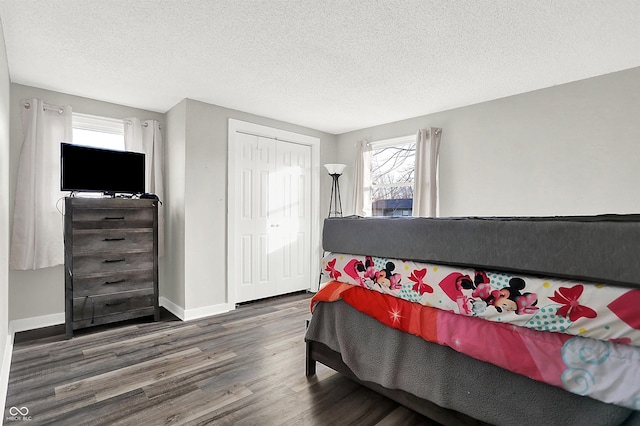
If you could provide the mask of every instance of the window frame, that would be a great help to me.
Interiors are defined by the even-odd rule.
[[[400,147],[402,146],[416,143],[416,135],[407,135],[399,137],[392,138],[371,142],[368,144],[371,152],[371,157],[373,158],[375,149],[376,150],[393,147]],[[385,183],[379,184],[374,182],[373,176],[371,173],[371,194],[377,189],[405,187],[409,187],[414,193],[415,178],[409,182],[401,182]],[[372,196],[371,205],[371,213],[373,217],[375,211],[374,206],[374,201]],[[373,166],[373,160],[370,165]],[[415,161],[414,163],[414,172],[415,170]],[[413,200],[413,195],[411,199]]]
[[[112,146],[106,147],[100,144],[96,145],[91,144],[86,146],[89,146],[105,149],[109,149],[122,151],[126,150],[124,138],[125,127],[125,123],[123,119],[119,119],[108,117],[85,114],[73,112],[72,115],[72,131],[79,130],[121,136],[122,138],[122,143],[117,146]],[[75,136],[71,142],[75,145],[86,145],[75,140]]]

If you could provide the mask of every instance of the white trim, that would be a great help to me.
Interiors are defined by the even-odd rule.
[[[72,127],[84,130],[94,131],[119,135],[124,135],[124,120],[106,117],[83,114],[72,112]]]
[[[184,321],[190,321],[203,318],[221,314],[229,312],[235,309],[235,305],[230,305],[227,303],[220,304],[204,307],[191,309],[184,311]]]
[[[236,250],[235,239],[233,235],[237,227],[237,209],[232,200],[235,198],[230,196],[235,193],[237,183],[235,178],[237,149],[236,151],[235,136],[236,132],[241,132],[262,135],[310,146],[311,153],[311,233],[309,291],[316,287],[315,282],[320,273],[320,185],[320,138],[300,134],[230,118],[228,122],[227,197],[228,202],[227,209],[227,304],[235,307],[236,299],[235,283],[239,281],[232,264]]]
[[[381,140],[370,142],[369,145],[372,149],[379,149],[387,147],[403,145],[417,142],[415,133],[414,135],[410,135]]]
[[[159,300],[159,305],[167,310],[177,317],[182,320],[184,320],[184,309],[168,299],[160,295]]]
[[[169,311],[183,321],[189,321],[207,317],[224,313],[231,311],[235,309],[235,305],[230,305],[226,303],[191,309],[185,311],[184,309],[168,299],[164,297],[160,297],[159,300],[160,305]]]
[[[12,355],[14,339],[14,333],[10,325],[9,332],[6,338],[6,342],[4,354],[0,354],[2,357],[2,363],[0,366],[0,407],[2,407],[2,413],[0,417],[0,425],[3,425],[4,415],[4,410],[6,403],[6,398],[8,390],[8,384]]]
[[[41,316],[21,319],[11,320],[9,325],[12,329],[14,333],[25,331],[32,330],[65,323],[65,313],[59,313]]]

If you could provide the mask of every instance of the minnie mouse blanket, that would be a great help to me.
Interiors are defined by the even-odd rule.
[[[512,324],[536,330],[556,332],[625,344],[640,346],[640,290],[594,283],[586,283],[548,277],[538,277],[399,260],[376,257],[334,253],[329,253],[322,261],[323,274],[329,279],[378,291],[398,298],[462,315],[472,316],[495,322]]]

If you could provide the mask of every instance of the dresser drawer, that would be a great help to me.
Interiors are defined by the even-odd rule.
[[[96,274],[83,277],[76,277],[73,281],[73,298],[114,293],[123,291],[153,289],[154,287],[154,273],[153,269],[143,269],[145,270],[120,271],[103,274]]]
[[[73,299],[73,321],[77,321],[122,313],[129,311],[146,308],[154,306],[154,296],[153,288],[149,290],[129,291],[104,295],[83,297]]]
[[[73,218],[72,223],[73,229],[101,229],[134,228],[152,228],[154,223],[154,210],[150,208],[75,208],[73,211]]]
[[[153,228],[133,229],[124,229],[74,229],[73,234],[73,251],[75,255],[82,254],[108,252],[139,251],[149,251],[153,250],[154,236]]]
[[[121,252],[103,253],[80,255],[73,254],[73,274],[74,280],[80,277],[96,274],[101,274],[122,271],[130,271],[138,269],[154,269],[154,253],[150,252]]]

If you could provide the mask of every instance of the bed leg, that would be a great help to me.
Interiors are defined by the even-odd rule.
[[[312,358],[311,353],[311,351],[310,342],[306,342],[306,366],[305,371],[306,377],[310,377],[315,375],[316,373],[316,361]]]
[[[316,361],[312,358],[311,349],[311,344],[308,340],[306,343],[305,373],[306,377],[310,377],[316,375]],[[305,325],[305,329],[308,329],[310,321],[307,318]]]

